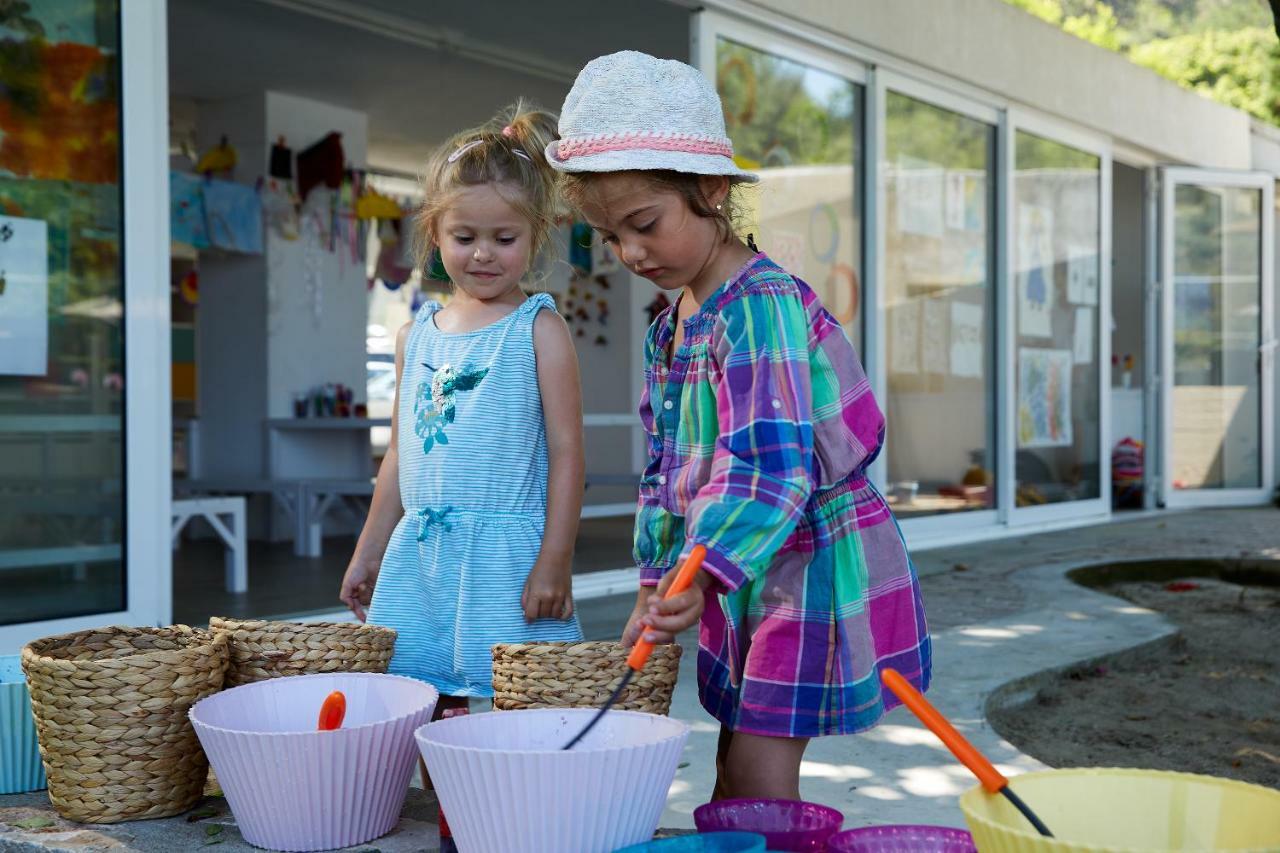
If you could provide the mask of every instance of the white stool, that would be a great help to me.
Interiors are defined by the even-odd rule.
[[[225,548],[225,584],[228,592],[238,593],[248,591],[245,507],[244,496],[223,496],[218,497],[176,498],[172,500],[172,547],[177,550],[181,531],[193,517],[202,517],[208,522],[223,541]]]

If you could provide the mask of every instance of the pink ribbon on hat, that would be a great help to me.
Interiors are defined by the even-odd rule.
[[[571,138],[559,140],[556,145],[555,156],[558,161],[565,162],[575,157],[627,150],[646,150],[669,151],[684,153],[717,155],[733,158],[732,142],[712,138],[677,134],[632,133],[594,138]]]

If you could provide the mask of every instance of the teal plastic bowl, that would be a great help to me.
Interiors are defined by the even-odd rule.
[[[614,853],[766,853],[766,840],[763,835],[743,832],[712,832],[680,836],[657,840],[624,848]]]
[[[20,663],[20,656],[0,656],[0,795],[20,793],[44,789],[46,785],[46,778],[38,747],[36,731],[31,709],[30,698]]]

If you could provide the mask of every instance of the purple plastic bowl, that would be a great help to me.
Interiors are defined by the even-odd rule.
[[[698,832],[732,831],[753,832],[764,835],[769,849],[779,851],[821,851],[829,838],[839,830],[844,819],[840,811],[817,803],[780,799],[726,799],[705,804],[695,809],[694,817]]]
[[[969,832],[958,828],[924,825],[881,825],[848,830],[832,836],[827,842],[827,852],[832,853],[976,853],[976,848]]]

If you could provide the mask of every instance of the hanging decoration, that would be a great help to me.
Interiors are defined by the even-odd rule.
[[[659,292],[651,302],[644,309],[648,315],[648,322],[650,326],[655,322],[660,314],[669,307],[671,303],[664,293]]]
[[[224,135],[217,146],[204,153],[196,165],[195,171],[200,174],[205,175],[219,174],[229,179],[238,161],[236,149],[229,144],[228,138]]]
[[[269,163],[269,177],[291,182],[293,178],[293,151],[287,147],[285,138],[282,134],[271,148]]]
[[[297,155],[298,193],[305,203],[311,189],[319,184],[334,190],[341,189],[344,173],[344,156],[340,133],[331,132],[319,141]]]
[[[261,195],[264,217],[268,228],[283,240],[296,241],[299,237],[298,199],[289,180],[272,177],[262,182]]]
[[[192,306],[198,305],[199,298],[198,289],[198,274],[197,270],[193,268],[186,273],[179,282],[179,293],[184,302]]]

